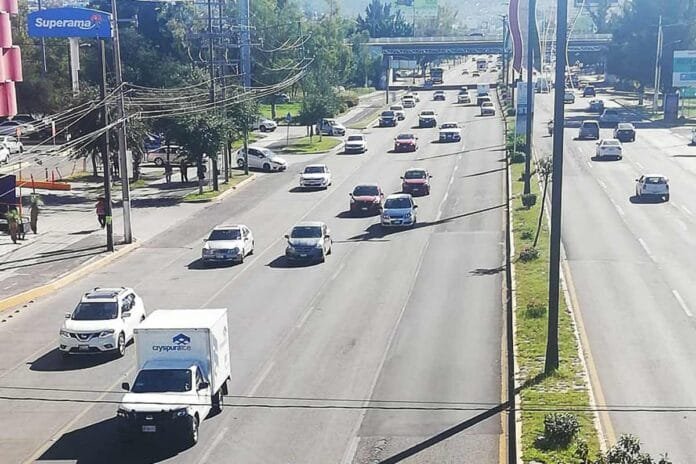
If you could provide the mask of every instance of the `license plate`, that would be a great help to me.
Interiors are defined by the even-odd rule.
[[[216,256],[215,254],[216,258],[221,259],[225,258],[225,255],[223,254],[216,254]]]
[[[79,351],[88,351],[89,349],[89,345],[79,345],[78,348]]]
[[[366,211],[368,210],[368,207],[361,207],[361,210]]]
[[[300,254],[300,257],[304,257],[302,258],[309,256],[306,254]]]
[[[156,426],[152,425],[143,425],[142,428],[142,432],[152,433],[156,432]]]

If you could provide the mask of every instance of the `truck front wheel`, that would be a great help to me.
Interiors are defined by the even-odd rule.
[[[191,426],[189,431],[188,442],[189,446],[193,446],[197,444],[199,436],[199,420],[196,414],[191,421]]]
[[[221,413],[224,405],[224,398],[223,389],[221,388],[218,392],[213,395],[212,400],[212,408],[214,413],[216,414]]]

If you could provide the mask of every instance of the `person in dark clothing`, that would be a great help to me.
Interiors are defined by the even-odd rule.
[[[179,165],[181,176],[181,182],[183,183],[187,183],[188,181],[188,164],[186,159],[185,158],[180,161],[180,167]]]
[[[105,200],[103,197],[99,197],[97,202],[95,206],[99,224],[100,224],[101,228],[104,228],[106,223],[106,215]]]
[[[165,179],[167,184],[171,183],[171,179],[173,171],[172,165],[171,164],[169,160],[166,160],[164,166],[165,175]]]

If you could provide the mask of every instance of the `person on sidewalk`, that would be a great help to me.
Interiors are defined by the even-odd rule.
[[[99,196],[95,207],[98,221],[102,229],[106,226],[106,208],[105,201],[104,197]]]
[[[173,169],[171,164],[169,160],[166,160],[164,166],[165,176],[165,180],[167,184],[171,183],[172,173],[173,175]]]
[[[186,184],[189,180],[188,179],[188,164],[186,159],[182,158],[180,162],[180,167],[179,165],[181,176],[181,182]]]

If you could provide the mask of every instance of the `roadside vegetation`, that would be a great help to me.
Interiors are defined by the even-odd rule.
[[[342,139],[333,137],[326,136],[320,137],[315,136],[313,137],[304,137],[291,141],[290,145],[282,149],[285,152],[299,154],[313,154],[326,152],[338,146],[342,141]]]
[[[253,174],[246,175],[242,172],[233,171],[233,173],[230,177],[228,183],[220,183],[218,190],[204,190],[203,193],[195,192],[190,193],[184,196],[183,201],[186,202],[201,202],[212,201],[220,195],[228,190],[236,188],[237,185],[243,181],[251,177]]]

